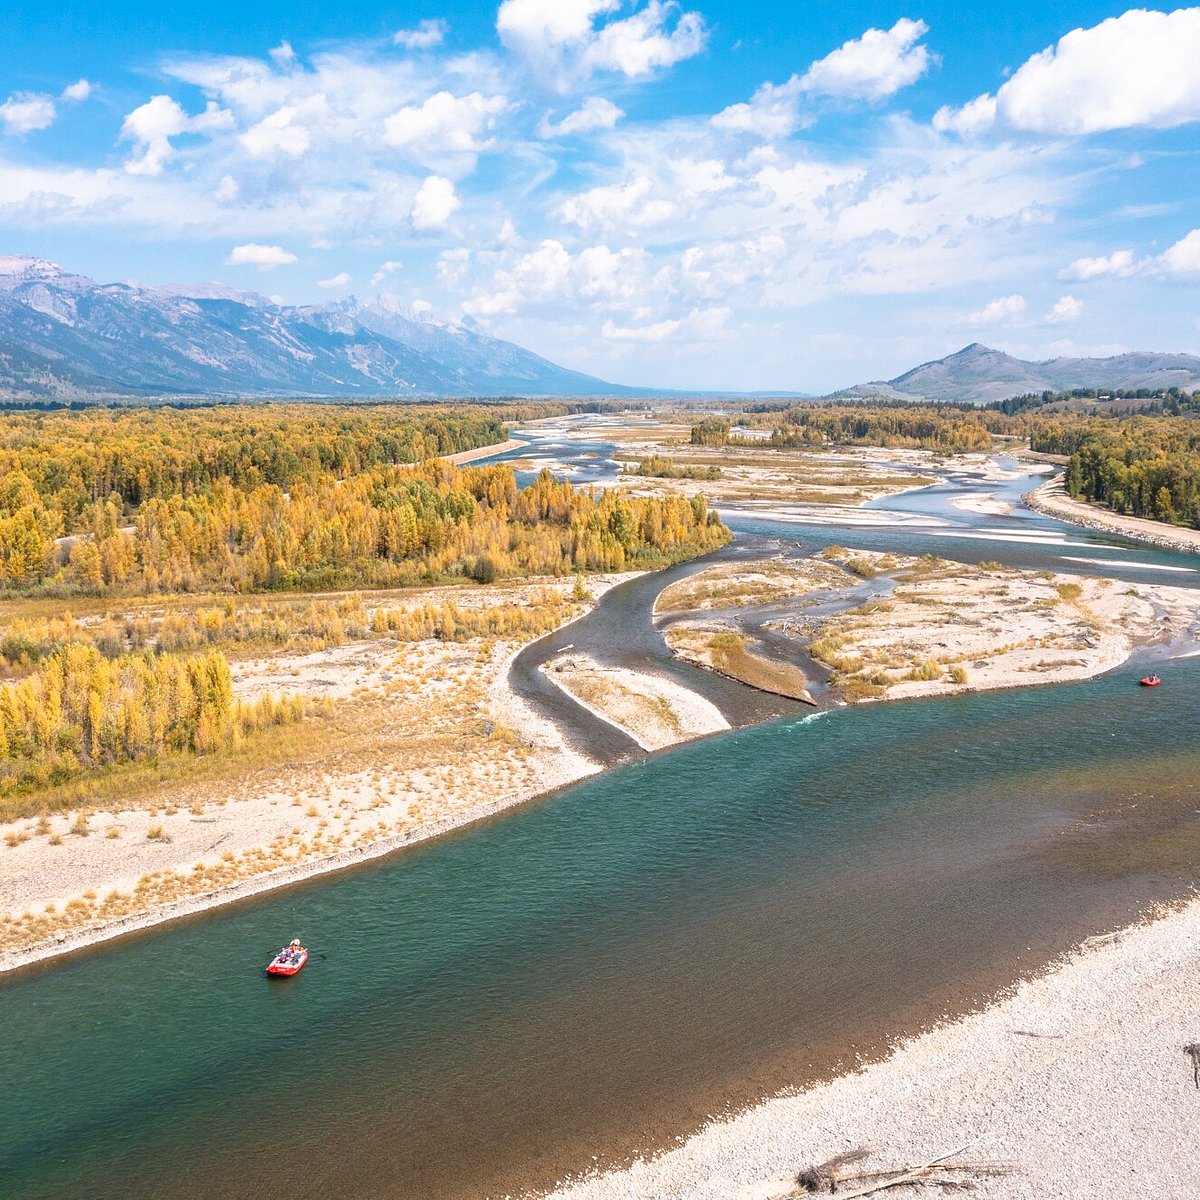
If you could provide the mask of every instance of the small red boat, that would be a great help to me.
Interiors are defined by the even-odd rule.
[[[266,967],[266,974],[277,976],[293,976],[301,970],[307,961],[308,953],[307,949],[300,944],[299,939],[294,939],[291,943],[280,951]]]
[[[1161,679],[1159,675],[1155,674],[1152,674],[1139,680],[1141,686],[1154,687],[1161,685]]]

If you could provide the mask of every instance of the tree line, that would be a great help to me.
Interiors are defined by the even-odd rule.
[[[1077,407],[1091,415],[1127,416],[1136,413],[1151,413],[1163,415],[1181,415],[1200,412],[1200,391],[1189,392],[1173,386],[1167,389],[1137,388],[1080,388],[1026,394],[991,403],[987,408],[1010,415],[1030,412],[1049,407]]]
[[[794,448],[808,448],[826,445],[868,445],[889,448],[916,448],[942,453],[980,452],[990,450],[997,435],[1021,435],[1028,426],[998,411],[959,405],[793,405],[787,409],[751,413],[739,418],[746,429],[769,431],[768,438],[737,433],[726,418],[709,417],[691,426],[691,440],[694,445]]]
[[[208,754],[232,747],[251,731],[302,719],[306,706],[302,698],[265,696],[252,704],[235,700],[229,663],[219,651],[188,658],[145,652],[107,658],[93,645],[77,641],[61,645],[22,680],[0,685],[0,796],[65,781],[85,771],[112,765],[159,758],[170,753]]]
[[[148,500],[188,494],[223,481],[242,491],[272,483],[286,491],[298,481],[327,477],[346,478],[377,467],[418,461],[504,441],[504,422],[561,411],[559,407],[528,406],[499,409],[461,408],[334,407],[310,404],[193,409],[104,409],[48,414],[7,414],[0,426],[0,474],[6,481],[7,509],[18,495],[27,504],[35,497],[60,534],[70,534],[87,522],[93,503],[112,500],[119,517],[130,514]]]
[[[163,611],[156,606],[119,615],[108,612],[101,618],[78,620],[68,610],[57,616],[12,620],[0,635],[0,678],[25,678],[70,644],[85,644],[109,660],[143,651],[187,655],[222,647],[236,653],[286,650],[305,653],[379,636],[407,642],[432,638],[445,641],[465,641],[480,637],[504,639],[522,638],[547,632],[575,613],[575,604],[588,596],[579,576],[570,590],[549,585],[528,590],[519,599],[464,603],[484,596],[477,592],[436,603],[425,600],[400,605],[368,604],[362,594],[296,600],[223,598],[217,602]]]
[[[714,548],[730,536],[700,498],[633,499],[609,493],[579,493],[545,473],[522,492],[507,466],[456,468],[428,456],[503,440],[503,426],[495,414],[395,416],[393,410],[334,410],[302,406],[283,410],[222,410],[219,421],[210,413],[93,413],[20,418],[0,442],[0,590],[88,594],[400,586],[465,576],[487,581],[503,576],[649,567]],[[410,465],[395,465],[407,457],[423,459]]]
[[[1098,418],[1038,421],[1031,434],[1032,449],[1047,453],[1070,455],[1063,483],[1069,495],[1108,506],[1117,512],[1200,529],[1200,422],[1191,417],[1140,417],[1119,420]]]

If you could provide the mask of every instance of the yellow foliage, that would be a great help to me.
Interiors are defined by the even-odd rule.
[[[169,752],[210,753],[232,746],[249,731],[301,719],[305,712],[302,698],[265,697],[250,705],[234,701],[229,663],[216,651],[190,658],[142,653],[107,659],[92,645],[73,641],[59,648],[23,681],[0,687],[0,795],[65,780],[83,771],[118,763],[152,759]]]

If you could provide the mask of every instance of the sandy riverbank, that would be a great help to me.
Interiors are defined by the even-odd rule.
[[[902,1043],[887,1060],[794,1095],[771,1099],[732,1119],[715,1121],[677,1148],[654,1160],[569,1185],[553,1193],[557,1200],[769,1200],[794,1195],[796,1172],[861,1147],[872,1152],[857,1170],[914,1167],[973,1142],[955,1161],[1003,1163],[1010,1174],[976,1179],[970,1194],[984,1200],[1057,1200],[1122,1195],[1187,1200],[1196,1194],[1200,1099],[1185,1046],[1200,1040],[1200,906],[1198,899],[1177,912],[1088,943],[1043,974],[1023,983],[982,1011]]]
[[[523,641],[476,638],[465,642],[400,642],[380,637],[305,654],[241,659],[234,664],[236,694],[248,698],[284,690],[333,704],[335,716],[300,730],[299,753],[293,761],[144,788],[134,799],[89,808],[82,826],[75,810],[0,824],[0,972],[108,938],[392,852],[473,822],[594,773],[599,766],[568,748],[555,726],[537,716],[507,688],[508,666]],[[531,583],[483,589],[434,589],[401,595],[405,605],[454,602],[462,607],[537,601],[548,585]],[[590,600],[563,606],[563,615],[581,615],[612,586],[634,576],[628,574],[589,578]]]
[[[1073,499],[1066,494],[1061,474],[1024,496],[1022,501],[1033,510],[1087,529],[1112,533],[1171,550],[1189,553],[1200,553],[1200,531],[1141,518],[1122,515],[1092,504]]]
[[[848,550],[826,552],[856,574],[887,573],[896,581],[886,596],[822,621],[813,630],[812,653],[838,673],[838,687],[850,698],[906,698],[1079,680],[1108,671],[1125,661],[1137,646],[1154,641],[1173,641],[1191,634],[1200,615],[1200,595],[1185,589],[1145,585],[1134,588],[1114,580],[1019,570],[992,564],[974,566],[940,559],[916,558]]]
[[[601,664],[587,655],[575,653],[561,655],[542,668],[551,680],[590,712],[627,733],[645,750],[651,751],[730,729],[730,725],[717,707],[700,695],[664,677]]]
[[[729,564],[709,568],[664,591],[657,611],[673,620],[665,635],[678,656],[761,688],[801,697],[804,678],[797,661],[805,651],[832,673],[834,697],[849,701],[896,699],[1081,680],[1119,666],[1140,644],[1181,642],[1200,633],[1200,596],[1193,590],[1160,585],[1132,587],[1115,581],[832,547],[817,559]],[[843,611],[828,611],[840,597],[847,597]],[[792,677],[774,678],[771,667]]]
[[[526,441],[511,438],[499,443],[442,456],[442,460],[455,465],[462,465],[523,448],[530,444]]]
[[[942,469],[936,457],[926,452],[901,449],[884,451],[865,447],[823,448],[777,448],[766,444],[749,447],[737,445],[709,446],[691,444],[690,424],[634,421],[606,423],[601,430],[589,429],[563,435],[583,439],[599,435],[616,446],[616,458],[624,470],[612,483],[641,495],[704,494],[713,507],[771,503],[785,505],[839,505],[850,509],[864,502],[932,483]],[[633,474],[640,459],[668,459],[681,478]],[[686,478],[688,471],[700,477]]]

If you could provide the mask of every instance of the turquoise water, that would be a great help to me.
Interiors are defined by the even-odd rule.
[[[562,1167],[587,1167],[593,1154],[654,1142],[719,1108],[813,1072],[962,998],[1019,966],[1184,885],[1193,868],[1190,826],[1179,834],[1179,856],[1142,861],[1131,850],[1161,833],[1167,809],[1198,788],[1200,755],[1180,751],[1176,716],[1198,710],[1200,668],[1181,662],[1158,694],[1138,689],[1129,671],[1081,685],[850,710],[753,729],[649,758],[460,835],[373,866],[88,952],[2,986],[0,1178],[11,1196],[471,1195],[553,1181]],[[315,957],[295,980],[270,981],[258,974],[277,941],[302,933]],[[1107,841],[1095,816],[1141,794],[1141,822]],[[304,1177],[275,1187],[286,1147],[303,1146]]]
[[[1127,921],[1142,905],[1186,890],[1200,858],[1200,756],[1190,735],[1200,704],[1200,659],[1157,662],[1168,682],[1154,693],[1137,687],[1138,665],[1083,684],[850,709],[748,729],[651,757],[437,842],[358,869],[93,949],[0,983],[0,1195],[19,1197],[450,1197],[513,1193],[668,1140],[716,1112],[832,1070],[900,1033],[979,998],[1095,930]],[[886,500],[896,525],[863,530],[781,523],[739,513],[737,527],[818,546],[829,541],[1071,570],[1071,556],[1111,560],[1085,569],[1195,587],[1195,559],[1143,550],[1027,515],[980,518],[949,503],[977,481]],[[260,969],[280,942],[298,933],[314,952],[305,972],[291,980],[266,980]],[[580,471],[600,470],[605,447],[573,444]]]

